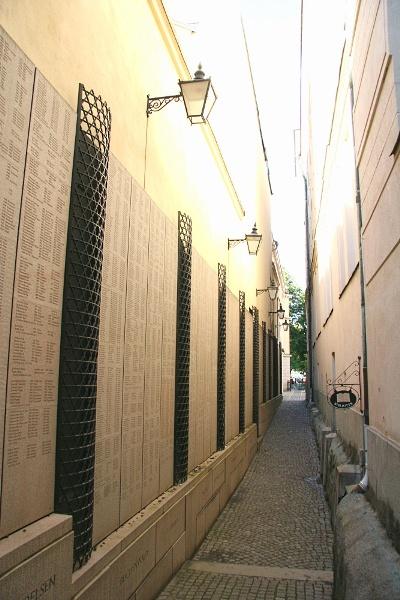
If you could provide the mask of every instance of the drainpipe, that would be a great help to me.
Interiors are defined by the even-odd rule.
[[[360,275],[361,315],[362,354],[363,394],[364,403],[363,418],[363,444],[364,466],[364,474],[354,491],[364,493],[368,490],[368,469],[367,446],[367,431],[369,424],[369,406],[368,383],[367,350],[366,325],[365,288],[365,283],[363,259],[362,230],[362,216],[360,191],[359,172],[356,161],[355,152],[354,153],[355,176],[356,184],[356,198],[358,226],[359,258]],[[350,82],[350,95],[352,116],[354,108],[354,93],[352,80]],[[354,123],[352,117],[353,134],[353,143],[355,139],[354,134]]]
[[[306,238],[306,269],[307,277],[306,300],[307,328],[307,344],[308,366],[308,379],[307,377],[309,391],[308,398],[308,404],[313,403],[313,364],[312,341],[312,336],[311,325],[312,321],[311,317],[312,313],[311,292],[312,287],[311,272],[311,264],[309,230],[308,192],[306,177],[303,174],[305,201],[305,216]]]

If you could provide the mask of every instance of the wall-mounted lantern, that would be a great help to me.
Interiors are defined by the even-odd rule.
[[[273,282],[269,287],[261,289],[256,289],[256,296],[257,296],[265,292],[268,292],[269,297],[271,301],[275,300],[277,296],[279,288],[279,286],[274,284]]]
[[[151,97],[147,96],[147,107],[146,111],[147,117],[154,112],[159,111],[172,101],[178,101],[182,98],[183,99],[187,115],[192,124],[205,123],[217,98],[210,78],[206,78],[200,64],[196,73],[195,71],[194,79],[186,81],[178,81],[181,90],[180,94],[160,97]]]
[[[269,314],[277,314],[277,315],[279,319],[283,319],[284,317],[285,310],[282,307],[281,302],[279,305],[279,309],[276,311],[269,311]]]
[[[255,223],[252,230],[250,234],[246,234],[244,238],[238,239],[228,239],[228,249],[237,245],[242,242],[246,241],[248,248],[248,253],[251,255],[257,255],[258,250],[262,239],[262,235],[258,233],[257,228]]]

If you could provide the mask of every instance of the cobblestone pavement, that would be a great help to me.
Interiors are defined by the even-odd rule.
[[[317,452],[304,399],[304,392],[295,390],[284,394],[284,400],[248,472],[192,560],[187,561],[157,600],[258,600],[330,600],[332,593],[332,534],[329,512],[318,477],[319,466]]]

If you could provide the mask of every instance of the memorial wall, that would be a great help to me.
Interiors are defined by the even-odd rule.
[[[24,172],[34,79],[34,66],[0,27],[0,63],[2,67],[0,75],[0,241],[0,454],[0,480],[3,461],[4,423],[6,404],[6,396],[8,361],[16,254]]]
[[[218,281],[217,274],[194,249],[192,256],[191,317],[190,368],[189,417],[189,455],[188,468],[189,472],[216,451],[217,431],[217,357],[218,293]]]
[[[264,394],[264,378],[263,374],[264,368],[264,359],[263,336],[262,323],[259,326],[259,405],[265,401]]]
[[[5,33],[0,29],[0,440],[1,495],[0,538],[53,512],[60,338],[67,229],[76,121],[76,114]],[[173,484],[178,238],[177,222],[171,222],[112,154],[109,163],[101,295],[97,383],[93,542],[94,546]],[[218,275],[198,253],[193,249],[191,299],[189,433],[189,472],[216,451],[217,427]],[[227,289],[226,342],[225,442],[239,434],[239,300]],[[246,367],[245,426],[252,424],[253,380],[253,321],[246,310]]]
[[[177,237],[175,224],[170,222],[117,160],[111,155],[109,169],[100,324],[96,434],[95,500],[93,543],[98,542],[172,485],[173,481],[173,433],[174,415]]]
[[[97,385],[95,475],[93,541],[97,542],[119,526],[121,467],[121,431],[123,392],[123,377],[127,268],[131,190],[131,177],[114,156],[110,154],[108,178],[106,220],[105,226],[101,296]]]
[[[56,420],[58,388],[59,350],[66,238],[75,130],[75,114],[39,71],[35,70],[6,34],[1,32],[3,125],[1,139],[2,161],[8,161],[2,181],[1,214],[2,229],[6,234],[4,270],[6,293],[1,299],[1,310],[9,320],[2,337],[2,349],[9,338],[8,368],[1,371],[6,371],[6,393],[2,390],[2,422],[0,429],[4,430],[0,536],[5,535],[53,511]],[[27,146],[25,136],[29,126]]]

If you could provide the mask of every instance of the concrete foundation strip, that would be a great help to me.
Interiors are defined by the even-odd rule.
[[[187,568],[192,570],[223,574],[254,577],[259,577],[271,579],[307,581],[333,583],[333,571],[329,570],[315,570],[278,567],[261,566],[218,562],[211,562],[194,560],[187,563]]]

